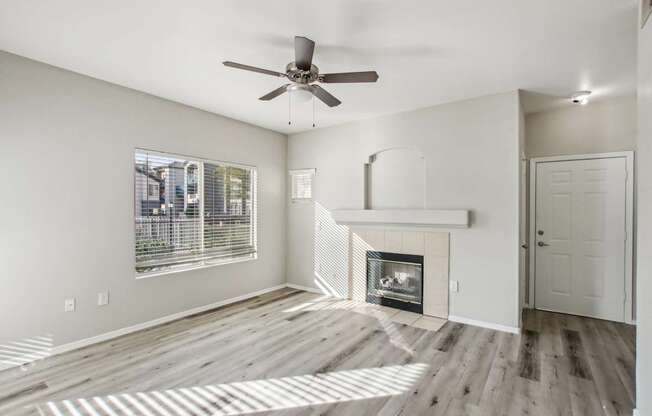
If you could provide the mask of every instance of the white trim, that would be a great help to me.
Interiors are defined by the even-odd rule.
[[[624,323],[635,324],[633,306],[633,240],[634,230],[633,226],[634,208],[634,171],[635,155],[634,151],[561,156],[530,158],[530,196],[529,200],[530,217],[529,242],[530,252],[529,293],[528,302],[534,309],[535,305],[535,294],[536,252],[535,248],[536,240],[536,171],[538,163],[579,160],[615,158],[625,158],[627,171],[626,188],[626,232],[627,238],[625,244],[625,310]]]
[[[470,319],[468,318],[451,315],[447,316],[449,321],[485,328],[494,330],[516,334],[520,334],[521,330],[517,327],[506,326],[498,324],[487,322]]]
[[[306,168],[304,169],[289,169],[288,171],[290,175],[302,174],[306,174],[315,175],[316,173],[316,168]]]
[[[530,168],[529,198],[528,202],[529,206],[529,225],[528,248],[529,262],[528,285],[528,303],[533,310],[535,307],[535,290],[534,286],[535,282],[535,251],[536,219],[536,159],[531,159],[529,164]]]
[[[624,151],[622,152],[599,153],[591,154],[568,155],[564,155],[545,157],[538,157],[530,158],[530,161],[535,163],[546,162],[566,161],[579,160],[595,159],[616,158],[622,157],[629,158],[634,156],[634,151]]]
[[[317,288],[316,288],[289,283],[286,283],[286,287],[294,289],[301,290],[312,293],[314,293],[327,296],[332,296],[332,295],[325,293]]]
[[[125,335],[184,318],[196,314],[254,297],[287,287],[286,283],[272,287],[267,288],[228,299],[201,306],[188,310],[176,313],[145,322],[111,331],[92,337],[57,346],[53,348],[50,354],[47,358],[68,352]],[[12,365],[0,364],[0,371],[20,365]]]
[[[528,202],[527,198],[528,182],[527,184],[529,162],[523,153],[519,161],[519,221],[518,240],[519,244],[518,253],[518,274],[519,278],[518,280],[519,306],[517,312],[519,320],[518,326],[522,327],[523,314],[522,310],[527,307],[526,296],[526,289],[528,281],[528,262],[529,258],[528,233],[528,217],[527,212]]]
[[[633,416],[640,416],[640,411],[639,413],[638,409],[633,409]]]
[[[381,226],[389,225],[403,227],[444,228],[468,228],[470,223],[470,216],[468,210],[446,210],[424,209],[386,209],[382,210],[370,209],[355,210],[347,209],[337,209],[331,211],[331,215],[334,221],[339,224],[362,226],[364,225]]]
[[[214,261],[206,260],[179,266],[172,266],[164,268],[160,270],[141,272],[135,272],[135,279],[137,280],[185,272],[189,271],[209,268],[231,264],[257,260],[257,252],[256,252],[249,255],[240,257],[230,258],[220,261],[219,259]]]

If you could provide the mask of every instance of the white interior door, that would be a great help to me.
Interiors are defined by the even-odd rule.
[[[536,231],[535,284],[535,308],[624,322],[625,280],[626,201],[626,158],[612,158],[536,163]]]

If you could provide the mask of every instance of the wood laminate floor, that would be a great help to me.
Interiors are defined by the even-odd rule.
[[[529,311],[524,316],[524,334],[515,335],[449,322],[436,332],[393,322],[380,308],[288,289],[275,292],[68,353],[40,360],[26,366],[0,372],[0,415],[112,416],[133,415],[156,416],[240,414],[325,415],[631,415],[634,399],[635,331],[632,326],[547,312]]]

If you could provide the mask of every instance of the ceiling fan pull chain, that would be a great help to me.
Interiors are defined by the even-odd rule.
[[[312,99],[312,117],[313,121],[312,123],[312,127],[315,128],[315,98],[313,94]]]
[[[288,93],[288,125],[291,125],[291,100],[292,90],[289,90]]]

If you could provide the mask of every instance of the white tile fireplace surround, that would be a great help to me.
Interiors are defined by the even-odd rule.
[[[423,286],[423,314],[446,319],[448,315],[448,283],[449,261],[449,233],[444,231],[397,230],[393,229],[362,227],[350,227],[350,258],[349,295],[354,300],[365,302],[367,291],[367,263],[366,259],[367,251],[376,251],[423,256],[424,267]]]

